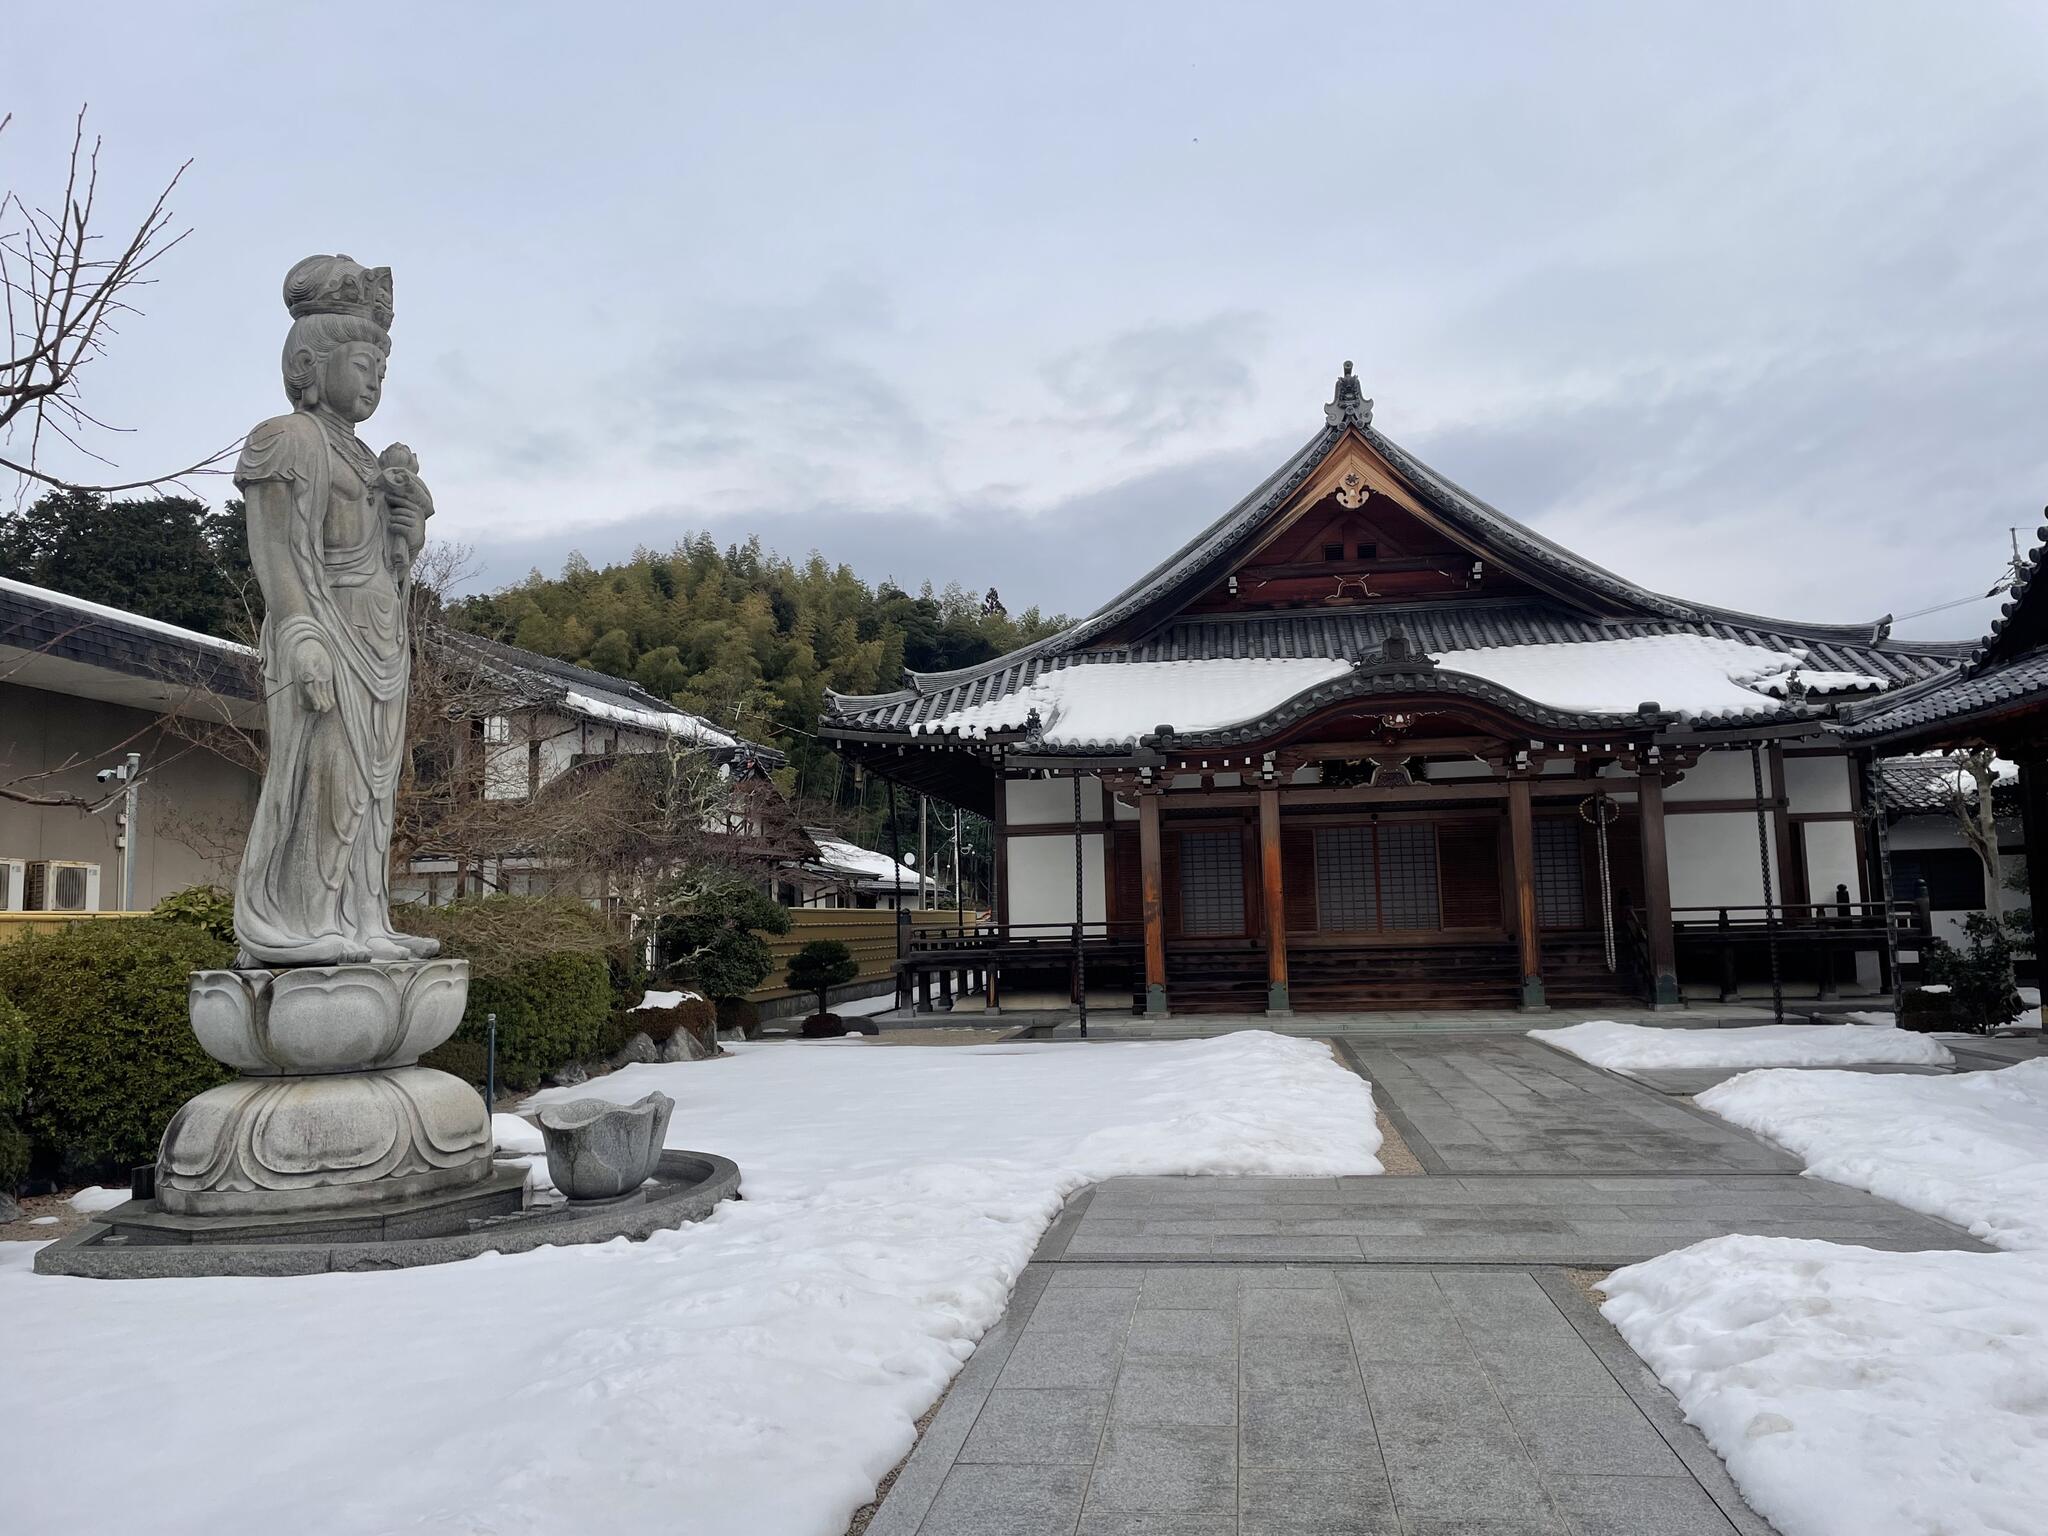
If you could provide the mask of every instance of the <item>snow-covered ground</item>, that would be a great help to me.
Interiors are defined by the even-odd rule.
[[[1739,1236],[1716,1239],[1621,1270],[1607,1280],[1604,1313],[1671,1391],[1730,1469],[1748,1502],[1785,1536],[2027,1536],[2048,1527],[2048,1258],[2038,1254],[1892,1253],[1809,1240]]]
[[[1822,1242],[1760,1237],[1717,1238],[1615,1273],[1604,1312],[1671,1390],[1728,1465],[1748,1500],[1787,1536],[2015,1536],[2042,1530],[2048,1497],[2048,1201],[2048,1059],[2001,1070],[1930,1078],[1823,1071],[1753,1071],[1700,1095],[1699,1103],[1800,1153],[1813,1172],[1963,1225],[2012,1253],[1888,1253]]]
[[[1768,1025],[1715,1029],[1670,1028],[1600,1020],[1563,1027],[1528,1031],[1530,1037],[1604,1068],[1624,1073],[1689,1068],[1821,1067],[1867,1064],[1953,1064],[1953,1055],[1932,1036],[1896,1029],[1887,1018],[1882,1024],[1810,1025]]]
[[[30,1243],[0,1246],[0,1527],[27,1532],[548,1532],[616,1529],[834,1536],[913,1441],[914,1427],[992,1321],[1063,1195],[1097,1178],[1123,1173],[1377,1173],[1370,1089],[1318,1043],[1243,1032],[1211,1041],[916,1048],[846,1042],[737,1046],[734,1060],[635,1067],[551,1096],[632,1099],[657,1088],[677,1099],[670,1144],[724,1152],[742,1166],[745,1197],[700,1224],[641,1243],[553,1250],[384,1274],[258,1280],[109,1282],[33,1276]]]
[[[1696,1102],[1723,1118],[1766,1136],[1802,1157],[1813,1175],[1844,1183],[1964,1227],[1977,1237],[2002,1248],[2048,1251],[2048,1057],[2001,1070],[1928,1077],[1829,1072],[1749,1072],[1701,1094]]]

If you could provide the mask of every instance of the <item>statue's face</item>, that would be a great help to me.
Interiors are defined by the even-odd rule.
[[[380,348],[368,342],[347,342],[329,354],[321,371],[320,394],[322,403],[345,420],[356,423],[367,420],[376,410],[386,369],[386,356]]]

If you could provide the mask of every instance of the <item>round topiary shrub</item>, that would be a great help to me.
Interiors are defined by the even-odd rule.
[[[805,1025],[805,1034],[826,1033],[822,1025],[837,1025],[837,1018],[830,1013],[829,996],[831,989],[854,981],[859,976],[859,967],[848,946],[839,940],[820,939],[806,943],[789,960],[786,972],[788,984],[792,989],[814,993],[818,1002],[817,1011]]]
[[[190,1097],[236,1075],[203,1053],[189,1026],[186,977],[194,970],[227,967],[235,948],[193,925],[151,918],[79,922],[0,947],[0,992],[26,1019],[32,1041],[24,1117],[38,1170],[61,1176],[118,1172],[154,1158],[163,1131],[174,1112]]]

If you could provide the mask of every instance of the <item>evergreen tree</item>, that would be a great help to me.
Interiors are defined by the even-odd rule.
[[[188,497],[155,497],[114,500],[92,491],[51,491],[17,514],[0,514],[0,575],[224,638],[248,640],[261,615],[261,596],[251,575],[241,502],[232,499],[217,512]]]

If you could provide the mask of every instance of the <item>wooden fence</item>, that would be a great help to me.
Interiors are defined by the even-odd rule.
[[[148,912],[122,912],[114,911],[90,912],[0,911],[0,946],[6,945],[31,932],[51,931],[75,922],[107,920],[150,916]]]

